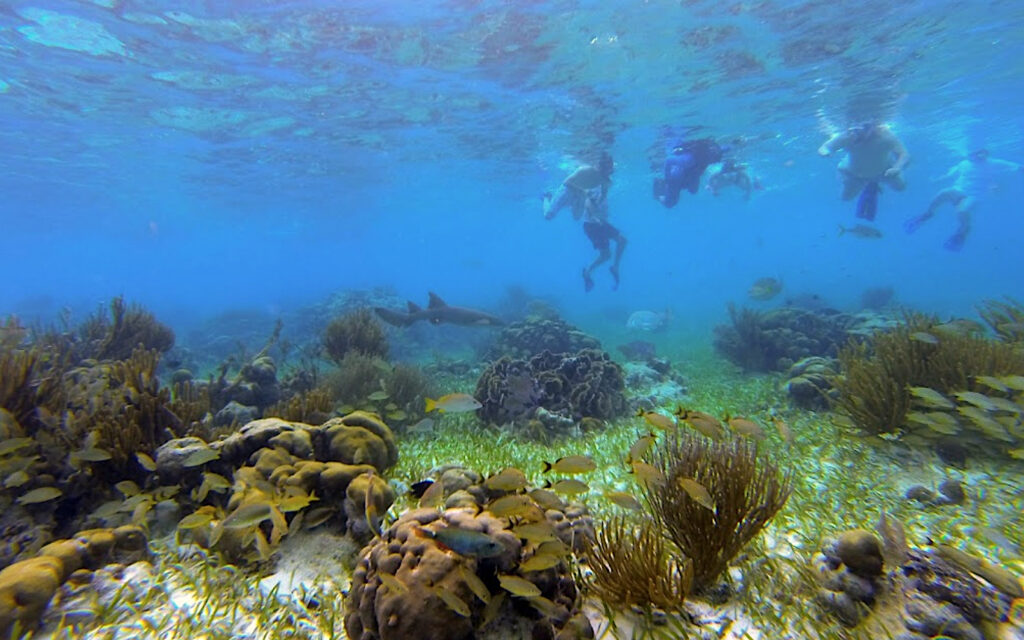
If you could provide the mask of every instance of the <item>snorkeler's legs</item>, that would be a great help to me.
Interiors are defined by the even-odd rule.
[[[593,287],[594,284],[591,275],[592,273],[597,267],[606,262],[611,258],[611,251],[606,247],[601,249],[599,254],[591,264],[583,270],[583,275],[585,290],[589,292]]]
[[[909,220],[903,225],[907,233],[913,233],[934,216],[938,208],[947,203],[956,206],[960,210],[968,199],[964,193],[958,189],[954,188],[949,188],[939,192],[933,199],[924,213]]]
[[[945,241],[944,248],[951,251],[958,251],[962,248],[971,229],[971,215],[974,202],[974,198],[964,198],[957,207],[958,221],[958,227],[956,232]]]
[[[620,281],[619,274],[619,268],[624,250],[627,243],[625,237],[620,234],[616,240],[616,245],[614,261],[609,270],[614,279],[613,290],[617,290]]]
[[[843,187],[841,195],[841,200],[848,201],[861,194],[870,181],[840,170],[840,175],[843,181]]]

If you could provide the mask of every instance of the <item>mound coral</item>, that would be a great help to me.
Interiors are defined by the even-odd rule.
[[[579,608],[578,591],[567,561],[573,544],[590,535],[578,525],[590,520],[571,508],[542,510],[527,494],[509,494],[479,503],[480,487],[472,487],[450,494],[449,499],[466,505],[439,511],[427,507],[407,512],[360,553],[346,605],[345,626],[349,637],[367,640],[410,638],[455,640],[476,637],[479,632],[494,633],[500,637],[593,638],[593,630]],[[518,517],[495,515],[508,509],[509,500],[515,501]]]
[[[591,348],[573,353],[556,354],[546,351],[534,356],[527,361],[504,357],[489,365],[479,378],[474,396],[484,405],[477,411],[480,417],[491,424],[524,423],[539,417],[538,413],[555,414],[573,424],[585,417],[605,420],[622,415],[626,408],[622,370],[606,353]]]
[[[838,374],[839,364],[835,359],[815,356],[803,359],[793,365],[788,371],[785,389],[793,404],[801,408],[811,410],[824,410],[830,408],[838,394],[835,390],[833,381]]]
[[[79,532],[69,539],[55,541],[42,548],[36,557],[17,562],[0,571],[0,637],[7,637],[16,626],[23,632],[37,624],[41,615],[61,585],[74,573],[80,570],[94,570],[110,562],[130,563],[148,557],[148,547],[144,531],[140,527],[126,526],[113,529],[92,529]]]
[[[663,473],[664,481],[647,483],[644,494],[654,520],[663,532],[692,563],[694,587],[698,591],[708,589],[727,567],[729,562],[768,522],[784,505],[791,492],[790,476],[759,456],[756,446],[747,441],[712,442],[688,433],[679,433],[667,439],[655,450],[653,465]],[[693,496],[693,482],[704,488],[708,495],[702,502]]]
[[[203,546],[215,548],[238,562],[254,556],[265,560],[279,539],[304,524],[313,527],[332,519],[358,540],[368,539],[396,496],[380,474],[397,462],[397,448],[390,429],[375,415],[357,411],[317,426],[271,419],[253,421],[234,434],[208,444],[195,437],[173,440],[161,446],[156,455],[156,470],[162,482],[177,483],[190,490],[187,496],[196,509],[179,527]],[[230,489],[225,499],[217,495]]]
[[[557,354],[575,352],[592,349],[600,349],[601,345],[599,341],[560,319],[551,319],[538,316],[531,316],[525,320],[512,323],[505,327],[498,336],[496,342],[487,352],[486,359],[492,360],[504,356],[513,358],[526,359],[546,351]]]
[[[384,331],[370,310],[364,308],[347,313],[332,320],[325,329],[324,344],[326,355],[337,364],[341,364],[345,357],[351,353],[359,353],[367,356],[385,358],[388,352],[388,344]]]
[[[762,312],[745,308],[739,309],[730,304],[728,308],[731,324],[715,326],[714,347],[733,363],[747,371],[784,371],[801,359],[812,356],[835,356],[840,348],[846,344],[864,318],[823,310],[815,311],[791,307]]]

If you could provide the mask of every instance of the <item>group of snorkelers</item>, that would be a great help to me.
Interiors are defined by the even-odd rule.
[[[838,166],[842,187],[841,197],[845,202],[857,198],[856,216],[869,221],[875,218],[882,186],[901,192],[907,187],[902,172],[911,159],[906,147],[885,124],[863,122],[833,136],[817,150],[824,157],[840,151],[847,153]],[[596,165],[582,165],[564,180],[555,193],[544,195],[544,218],[550,220],[563,208],[570,207],[575,220],[583,219],[583,231],[599,254],[582,272],[585,290],[589,292],[594,287],[593,272],[599,266],[612,259],[609,270],[613,278],[613,289],[618,288],[620,263],[627,241],[621,232],[609,223],[607,198],[614,166],[612,156],[603,151]],[[760,181],[751,175],[747,166],[728,157],[733,148],[708,138],[674,140],[664,161],[663,174],[654,180],[653,195],[665,208],[673,208],[679,201],[682,190],[697,195],[703,175],[713,164],[720,164],[708,177],[707,187],[716,197],[723,189],[734,187],[742,191],[745,199],[749,199],[753,190],[762,189]],[[943,243],[946,249],[957,252],[962,248],[971,228],[971,216],[979,198],[993,188],[1002,177],[1012,174],[1024,174],[1024,165],[989,157],[987,149],[978,149],[948,171],[944,178],[956,178],[954,185],[939,192],[932,200],[924,213],[907,221],[904,228],[910,234],[933,217],[942,205],[951,204],[958,215],[957,230]]]

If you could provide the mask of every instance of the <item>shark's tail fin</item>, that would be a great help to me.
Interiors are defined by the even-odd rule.
[[[405,327],[411,325],[414,321],[412,317],[408,314],[398,312],[388,309],[380,307],[375,307],[374,310],[377,315],[385,322],[394,326]]]

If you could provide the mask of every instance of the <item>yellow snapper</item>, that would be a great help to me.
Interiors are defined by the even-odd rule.
[[[763,301],[771,299],[780,293],[783,287],[781,281],[772,277],[763,277],[756,280],[748,290],[748,296],[755,300]]]
[[[638,439],[631,447],[627,455],[626,462],[629,463],[641,460],[650,450],[656,442],[656,436],[653,432],[648,434],[641,436]]]
[[[526,487],[528,482],[524,472],[517,468],[509,467],[489,477],[483,482],[486,489],[497,491],[517,491]]]
[[[921,405],[929,408],[944,409],[953,409],[955,404],[939,392],[931,388],[926,387],[912,386],[907,389],[915,400],[915,404]]]
[[[519,576],[507,574],[499,574],[498,579],[502,588],[514,595],[522,597],[532,597],[541,595],[541,591],[534,583]]]
[[[425,411],[429,413],[435,410],[444,413],[460,413],[474,411],[482,407],[482,404],[471,395],[464,393],[451,393],[443,396],[437,399],[426,398],[425,403]]]
[[[655,411],[646,411],[642,409],[638,409],[635,416],[644,418],[647,423],[655,427],[666,431],[676,428],[676,422],[674,418]]]
[[[596,464],[590,456],[579,455],[563,456],[553,463],[547,462],[543,462],[543,474],[552,471],[559,473],[572,475],[590,472],[596,469]]]
[[[713,512],[715,511],[715,504],[710,494],[706,488],[694,479],[684,477],[678,479],[678,484],[689,496],[692,499],[702,506]]]
[[[761,440],[765,438],[765,434],[763,428],[757,423],[747,418],[741,417],[731,417],[726,413],[726,422],[730,429],[741,436],[757,440]]]
[[[622,491],[609,491],[604,494],[607,499],[614,504],[623,508],[638,511],[643,510],[643,505],[630,493]]]

